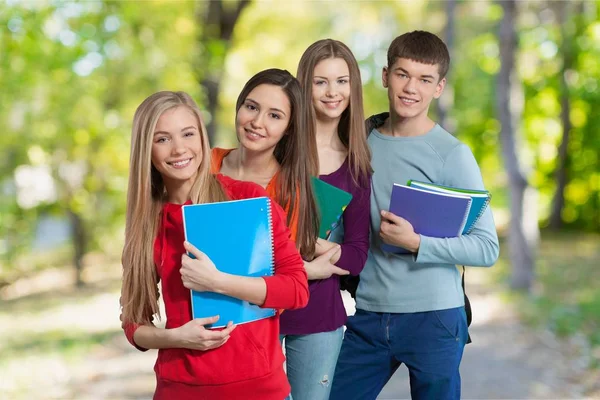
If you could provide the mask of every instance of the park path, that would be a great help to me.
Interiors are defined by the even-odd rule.
[[[584,395],[586,385],[582,377],[585,350],[578,345],[576,338],[566,342],[560,342],[544,331],[535,331],[525,327],[519,322],[513,308],[501,300],[501,289],[486,282],[486,269],[469,269],[467,277],[467,288],[473,307],[474,320],[470,331],[474,342],[466,347],[461,367],[463,399],[586,399],[597,398]],[[152,369],[156,355],[155,351],[141,353],[132,348],[121,335],[117,335],[90,354],[76,370],[68,385],[68,391],[64,395],[76,399],[151,399],[155,382]],[[379,400],[410,399],[407,369],[402,366],[380,394]],[[347,297],[345,303],[350,314],[354,311],[353,300]]]

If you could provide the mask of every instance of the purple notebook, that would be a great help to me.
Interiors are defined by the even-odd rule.
[[[460,236],[464,228],[470,209],[472,200],[469,196],[427,191],[413,187],[395,184],[393,185],[391,197],[389,211],[407,220],[413,225],[415,232],[429,237],[448,238]],[[410,251],[400,247],[384,244],[381,249],[394,253],[406,254]]]

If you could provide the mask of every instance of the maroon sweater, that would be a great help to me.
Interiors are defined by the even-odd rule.
[[[358,185],[353,182],[347,158],[339,169],[329,175],[320,175],[320,179],[347,192],[351,193],[353,197],[350,203],[343,213],[343,241],[341,245],[342,254],[336,265],[341,268],[348,270],[353,275],[358,275],[363,268],[366,261],[369,243],[370,205],[370,179],[364,179],[363,185]],[[345,324],[347,317],[341,296],[338,275],[333,275],[327,279],[309,281],[310,298],[307,307],[291,311],[285,311],[281,316],[281,333],[299,335],[333,331]]]

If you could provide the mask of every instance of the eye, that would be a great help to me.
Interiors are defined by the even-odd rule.
[[[251,104],[247,103],[249,104],[246,104],[246,108],[251,111],[253,111],[257,110],[257,107],[255,105]]]
[[[426,79],[424,79],[420,80],[424,83],[428,84],[432,82],[431,81]]]
[[[405,75],[407,74],[401,73],[396,74],[401,78],[406,78],[409,76]]]
[[[338,82],[340,84],[345,84],[349,82],[349,80],[347,79],[339,79]]]
[[[188,131],[184,133],[184,137],[190,137],[195,135],[195,132],[193,131]]]
[[[270,116],[273,118],[278,120],[282,118],[281,117],[280,115],[275,113],[271,113]]]
[[[165,143],[168,139],[169,138],[162,136],[164,137],[160,137],[154,141],[157,143]]]
[[[315,81],[315,85],[320,86],[318,85],[322,85],[326,83],[326,81],[322,80],[317,80],[319,81]]]

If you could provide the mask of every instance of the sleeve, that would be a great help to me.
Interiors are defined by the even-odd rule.
[[[475,266],[491,266],[497,261],[499,253],[499,245],[497,233],[494,222],[491,208],[489,206],[469,234],[453,238],[434,238],[421,235],[420,247],[416,259],[416,263],[445,263]],[[453,149],[447,159],[442,173],[444,185],[480,190],[485,189],[478,165],[468,145],[460,144]]]
[[[362,270],[366,262],[369,245],[370,213],[370,200],[371,188],[369,179],[366,187],[357,186],[357,188],[350,203],[344,212],[343,220],[344,232],[344,238],[341,247],[341,255],[336,265],[339,267],[348,271],[353,275],[358,275]]]
[[[267,291],[265,301],[262,306],[267,308],[288,309],[295,309],[304,307],[308,303],[309,293],[307,276],[302,259],[290,237],[290,232],[285,223],[285,215],[283,209],[275,202],[270,200],[271,205],[275,272],[273,276],[262,278],[266,281]]]
[[[141,324],[127,323],[122,323],[122,327],[124,331],[126,337],[130,344],[140,351],[144,352],[148,350],[148,349],[139,346],[135,343],[134,338],[134,334],[137,329],[141,326],[143,326]]]

